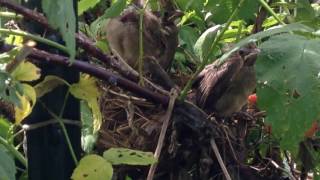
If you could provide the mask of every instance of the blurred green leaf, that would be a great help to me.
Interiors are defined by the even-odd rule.
[[[12,78],[8,73],[0,71],[0,85],[1,83],[0,90],[0,98],[1,98],[5,101],[7,101],[14,104],[15,105],[21,107],[20,98],[19,100],[18,94],[21,95],[23,94],[22,86],[21,83],[13,79]]]
[[[195,29],[188,26],[184,26],[180,28],[179,36],[180,40],[181,40],[180,45],[186,47],[190,52],[194,53],[194,51],[193,47],[197,40],[199,36],[199,34]]]
[[[43,0],[42,3],[42,8],[46,15],[50,24],[53,28],[59,29],[60,32],[65,42],[70,56],[70,60],[73,61],[75,57],[76,51],[75,33],[76,29],[76,19],[72,0]]]
[[[82,15],[83,13],[84,12],[91,8],[95,7],[100,1],[101,0],[80,0],[78,3],[78,16]]]
[[[11,123],[6,119],[0,116],[0,136],[6,139],[8,136],[9,131],[10,127],[12,124],[13,123]]]
[[[15,180],[16,169],[14,161],[14,159],[7,153],[5,148],[1,145],[0,146],[0,179],[3,180]]]
[[[261,45],[262,52],[257,63],[257,75],[260,82],[257,91],[259,99],[258,103],[260,107],[268,112],[266,119],[272,126],[272,131],[276,136],[281,138],[281,147],[292,151],[296,151],[298,143],[304,136],[304,132],[311,127],[313,121],[319,118],[320,108],[320,56],[319,52],[320,46],[320,40],[314,39],[308,39],[302,36],[291,34],[283,34],[272,37]]]
[[[200,58],[201,62],[204,61],[206,61],[208,59],[209,55],[211,52],[209,51],[213,42],[217,35],[219,30],[221,27],[219,24],[208,29],[199,37],[194,46],[194,51],[196,55]]]
[[[94,123],[93,114],[91,110],[86,101],[80,101],[80,114],[82,126],[81,131],[81,144],[82,148],[86,153],[90,153],[93,149],[96,141],[97,139],[97,134],[93,132],[94,130]]]

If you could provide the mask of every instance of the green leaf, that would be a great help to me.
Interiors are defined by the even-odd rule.
[[[75,57],[76,50],[75,37],[76,25],[76,21],[75,14],[73,6],[73,1],[71,0],[43,0],[42,3],[42,8],[46,15],[50,24],[53,28],[58,28],[65,42],[70,56],[70,60],[73,61]]]
[[[88,156],[84,156],[80,161],[79,164],[74,171],[72,175],[71,179],[76,180],[110,180],[112,179],[113,171],[112,165],[110,163],[100,156],[96,155],[86,155]]]
[[[119,16],[121,12],[125,9],[126,5],[126,0],[117,0],[116,2],[111,5],[112,6],[108,8],[104,13],[103,18],[110,18],[114,17]]]
[[[250,43],[255,42],[256,42],[263,39],[264,38],[268,37],[282,33],[288,32],[292,32],[296,31],[303,32],[311,33],[315,30],[307,26],[303,25],[299,23],[293,23],[295,24],[291,24],[282,26],[275,27],[271,29],[261,32],[251,35],[243,39],[233,46],[233,48],[228,52],[223,55],[219,60],[222,62],[226,60],[232,53],[240,49],[240,47],[242,47]]]
[[[208,1],[205,8],[206,10],[211,12],[212,14],[211,18],[215,23],[222,24],[226,22],[231,15],[235,8],[237,8],[239,4],[240,0],[216,0],[214,1]],[[239,11],[238,15],[238,19],[249,20],[253,19],[255,16],[253,15],[257,12],[259,4],[257,0],[245,0],[243,4]]]
[[[94,124],[93,115],[91,110],[89,107],[87,102],[85,101],[80,101],[80,113],[82,126],[81,131],[81,145],[83,150],[87,153],[89,153],[93,150],[95,143],[97,139],[97,133],[94,133]]]
[[[11,74],[14,79],[21,81],[32,81],[37,80],[39,79],[41,74],[40,73],[41,70],[35,65],[30,62],[26,61],[25,61],[21,63],[20,63],[18,67],[14,69],[14,70]]]
[[[193,10],[195,10],[198,15],[201,15],[202,14],[201,11],[203,8],[206,0],[176,0],[175,2],[178,4],[179,8],[180,9],[184,11]]]
[[[315,17],[315,12],[314,10],[311,6],[310,2],[307,0],[297,0],[297,10],[296,21],[307,21],[311,22],[314,21]]]
[[[292,34],[283,34],[272,37],[261,45],[262,52],[257,63],[257,76],[260,81],[257,92],[259,99],[258,103],[260,108],[267,110],[268,114],[265,121],[272,123],[272,131],[276,136],[281,138],[280,144],[282,148],[290,150],[293,152],[297,149],[298,142],[304,138],[304,132],[310,128],[313,121],[319,118],[320,106],[320,75],[319,71],[320,67],[320,55],[319,51],[320,47],[320,40],[314,39],[311,40],[304,37]]]
[[[47,75],[43,81],[39,83],[34,87],[36,92],[37,98],[39,98],[43,96],[57,87],[61,86],[62,85],[66,85],[70,86],[68,82],[67,82],[63,79],[59,78],[58,76],[48,75],[48,77]]]
[[[135,150],[128,149],[124,148],[111,148],[109,149],[103,153],[103,157],[114,165],[124,164],[133,165],[150,165],[155,163],[158,161],[152,156],[154,155],[150,152],[146,152]]]
[[[194,50],[196,55],[200,58],[201,62],[205,60],[206,61],[209,56],[209,55],[211,52],[209,51],[214,40],[215,39],[218,32],[221,27],[219,24],[208,29],[199,37],[194,46]]]
[[[6,139],[8,136],[10,127],[12,124],[6,119],[2,117],[0,117],[0,137],[2,137]]]
[[[180,40],[181,40],[180,45],[185,46],[189,51],[193,53],[194,52],[194,48],[193,47],[196,42],[199,35],[197,31],[195,29],[188,26],[184,26],[180,28],[179,36]]]
[[[88,75],[83,74],[80,77],[80,79],[79,83],[72,84],[70,88],[70,93],[75,97],[79,99],[85,100],[88,104],[93,114],[94,120],[93,125],[94,123],[94,128],[93,133],[96,133],[100,128],[102,121],[102,117],[99,105],[98,99],[100,96],[100,92],[96,84],[96,80]]]
[[[0,98],[11,103],[12,103],[17,106],[21,106],[20,100],[18,96],[23,94],[23,90],[20,82],[14,80],[8,73],[0,71],[0,85],[1,83],[0,90]]]
[[[80,0],[78,3],[78,16],[82,15],[83,13],[84,12],[91,8],[95,7],[100,1],[101,0]]]
[[[5,148],[1,145],[0,146],[0,179],[3,180],[15,180],[16,169],[14,161],[14,159],[7,153]]]

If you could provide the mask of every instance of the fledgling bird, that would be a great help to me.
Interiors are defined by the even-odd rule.
[[[244,47],[231,56],[230,59],[220,66],[218,66],[219,61],[215,61],[213,64],[207,65],[203,71],[199,75],[195,82],[194,87],[198,86],[196,94],[196,104],[208,112],[215,112],[222,116],[230,116],[232,113],[237,112],[245,105],[247,98],[254,90],[256,86],[256,78],[254,66],[257,56],[260,51],[254,47]]]
[[[166,22],[161,20],[150,11],[146,10],[143,16],[143,32],[144,72],[151,75],[151,79],[162,85],[167,89],[174,87],[175,85],[165,70],[171,65],[178,42],[178,36],[177,38],[178,31],[174,23],[170,21]],[[120,16],[115,18],[111,18],[104,28],[108,42],[113,52],[114,51],[132,67],[138,70],[139,44],[139,3],[135,3],[124,10]]]

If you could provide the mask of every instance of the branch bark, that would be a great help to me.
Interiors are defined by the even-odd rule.
[[[129,80],[111,72],[110,71],[92,64],[79,60],[77,60],[71,64],[68,60],[70,58],[55,54],[49,53],[45,51],[34,48],[33,47],[32,51],[28,57],[29,58],[41,63],[51,63],[56,65],[67,66],[81,72],[83,72],[93,76],[97,78],[108,82],[109,83],[116,85],[124,89],[132,92],[142,97],[152,101],[156,103],[160,103],[166,107],[168,105],[169,99],[167,96],[156,93],[148,89],[144,88],[133,82]],[[13,46],[8,45],[4,44],[0,45],[0,53],[10,50]]]

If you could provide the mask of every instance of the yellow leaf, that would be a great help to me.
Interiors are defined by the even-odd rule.
[[[57,76],[49,75],[48,76],[47,75],[43,81],[39,83],[34,87],[36,92],[37,98],[39,98],[43,96],[57,87],[61,85],[67,84],[66,85],[70,86],[69,83]]]
[[[36,94],[35,89],[31,86],[27,84],[22,84],[23,94],[22,96],[18,94],[17,94],[20,100],[21,104],[21,108],[20,108],[17,106],[14,107],[15,111],[15,122],[16,124],[20,124],[22,120],[26,117],[31,113],[34,106],[36,102]]]
[[[74,171],[72,175],[71,179],[76,180],[110,180],[112,179],[113,171],[112,165],[102,157],[97,155],[92,154],[94,155],[88,155],[84,157],[81,159],[79,164]]]
[[[17,80],[22,81],[31,81],[36,80],[40,78],[40,69],[38,67],[31,63],[26,61],[24,61],[12,72],[12,76]]]
[[[100,93],[96,84],[96,80],[92,77],[88,75],[82,74],[81,74],[79,83],[73,84],[71,85],[70,89],[70,93],[75,97],[82,100],[85,100],[90,108],[93,114],[94,126],[93,132],[96,133],[100,128],[102,121],[102,117],[101,112],[99,107],[98,98],[100,97]]]
[[[9,37],[5,38],[5,41],[7,44],[11,44],[17,46],[22,46],[23,42],[23,38],[22,36],[14,35],[9,35]]]

